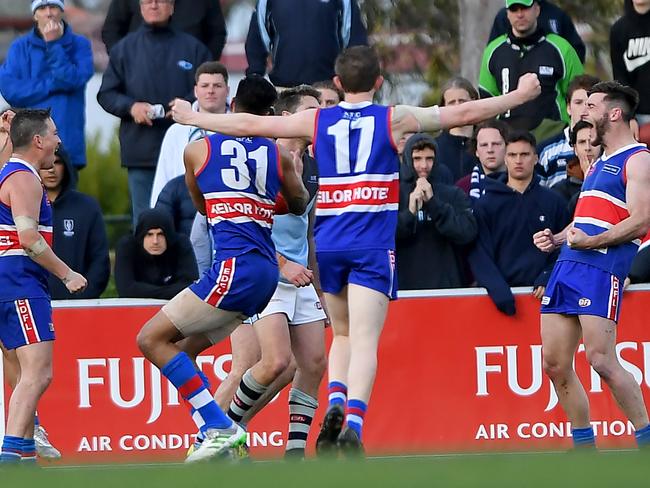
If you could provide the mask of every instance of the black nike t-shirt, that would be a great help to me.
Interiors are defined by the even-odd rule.
[[[650,12],[643,15],[636,13],[631,5],[626,5],[626,14],[613,24],[610,33],[610,50],[614,79],[637,90],[640,96],[640,102],[637,112],[641,114],[650,114]]]

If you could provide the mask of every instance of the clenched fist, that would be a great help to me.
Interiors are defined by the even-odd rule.
[[[193,113],[192,106],[188,101],[181,99],[175,99],[171,104],[171,113],[174,121],[181,124],[186,125],[190,124],[190,118]]]
[[[543,252],[549,253],[553,251],[556,247],[556,243],[553,237],[552,231],[548,228],[538,232],[533,235],[533,241],[536,247]]]
[[[70,293],[77,293],[83,291],[87,285],[87,281],[85,277],[78,273],[72,270],[69,270],[66,276],[62,280],[66,287]]]
[[[536,98],[541,94],[541,85],[536,73],[526,73],[519,78],[518,83],[517,89],[516,91],[520,93],[522,98],[522,103],[527,102]]]

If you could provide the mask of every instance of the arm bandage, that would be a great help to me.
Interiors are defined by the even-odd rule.
[[[37,241],[25,249],[25,250],[29,257],[33,259],[39,256],[49,248],[48,244],[39,232]],[[16,216],[14,219],[16,226],[18,232],[29,230],[35,230],[38,234],[38,223],[33,218],[25,216]]]
[[[404,117],[408,114],[414,117],[419,125],[419,131],[433,131],[441,129],[440,110],[438,106],[426,107],[419,107],[400,105],[395,107],[394,117]]]

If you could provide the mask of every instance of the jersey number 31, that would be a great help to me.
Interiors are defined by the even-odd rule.
[[[246,190],[250,185],[250,172],[246,161],[254,161],[256,168],[255,186],[259,195],[266,195],[266,185],[268,169],[268,146],[261,146],[249,153],[243,144],[234,140],[224,140],[221,146],[221,155],[230,157],[230,167],[221,169],[222,182],[229,187],[236,190]]]

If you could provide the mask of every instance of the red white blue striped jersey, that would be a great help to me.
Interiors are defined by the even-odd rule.
[[[601,234],[630,216],[626,202],[626,163],[631,156],[640,152],[647,151],[645,144],[633,144],[624,147],[609,156],[604,155],[594,162],[585,178],[574,215],[574,226],[589,235]],[[577,250],[569,248],[568,245],[563,246],[558,260],[579,262],[591,265],[615,275],[622,281],[626,278],[633,260],[641,243],[641,238],[630,242],[597,250]]]
[[[319,167],[319,189],[316,213],[315,240],[318,252],[372,249],[394,249],[399,197],[399,158],[391,130],[392,108],[366,102],[354,104],[342,102],[337,106],[321,110],[317,112],[314,142],[315,158]]]
[[[214,134],[205,139],[208,146],[208,154],[205,164],[196,172],[196,180],[205,200],[206,212],[215,247],[215,260],[220,261],[243,254],[255,249],[276,263],[275,250],[271,236],[276,196],[281,188],[281,174],[279,149],[274,143],[267,139],[259,137],[245,137],[237,138],[220,134]]]
[[[39,298],[49,298],[48,278],[49,272],[30,258],[20,244],[17,230],[10,207],[0,201],[0,301],[12,301],[20,299]],[[50,246],[52,245],[52,209],[44,188],[38,222],[38,231]],[[11,158],[0,170],[0,186],[4,184],[7,178],[14,173],[24,171],[33,173],[37,179],[41,181],[37,171],[28,163],[16,158]]]

